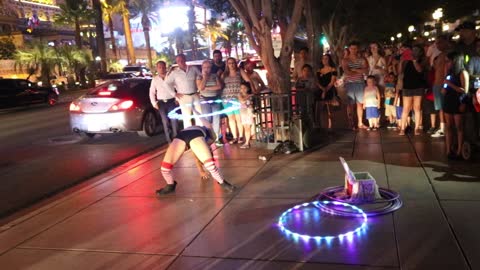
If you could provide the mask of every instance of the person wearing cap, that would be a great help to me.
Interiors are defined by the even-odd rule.
[[[192,150],[197,168],[199,171],[202,179],[208,179],[208,173],[225,191],[232,192],[237,188],[225,180],[215,163],[212,152],[209,146],[214,143],[216,139],[216,135],[210,123],[202,117],[198,117],[202,122],[203,126],[191,126],[180,131],[169,146],[167,150],[161,165],[161,172],[163,177],[167,184],[163,188],[156,190],[156,194],[161,196],[175,192],[177,182],[174,180],[172,172],[173,167],[189,147]],[[196,115],[200,115],[200,113],[193,107],[191,108]],[[207,174],[204,169],[208,170]]]
[[[478,56],[478,52],[477,52],[475,43],[476,37],[476,29],[475,23],[474,23],[470,21],[465,21],[456,28],[455,30],[459,32],[460,37],[458,42],[454,50],[464,54],[465,55],[469,57]]]

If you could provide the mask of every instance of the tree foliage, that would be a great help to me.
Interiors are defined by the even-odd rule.
[[[10,37],[6,37],[8,38],[1,38],[0,41],[0,59],[13,59],[16,48],[15,44],[13,43],[13,39]]]
[[[14,57],[16,61],[15,66],[16,69],[24,70],[28,70],[30,76],[36,73],[40,73],[40,79],[44,85],[50,85],[50,77],[55,67],[59,64],[60,60],[58,55],[53,48],[42,42],[34,42],[30,47],[24,50],[19,50],[15,53]]]
[[[157,0],[131,0],[129,3],[130,10],[133,17],[140,17],[146,43],[149,68],[153,68],[151,49],[150,38],[150,29],[153,22],[157,22],[158,15],[158,11],[160,7],[161,2]]]
[[[228,40],[229,37],[228,37],[222,29],[220,24],[218,23],[217,19],[212,17],[213,18],[210,18],[206,24],[202,23],[204,27],[200,32],[201,36],[203,36],[209,39],[210,40],[211,50],[214,50],[216,47],[216,43],[219,38],[222,38]]]
[[[88,8],[88,2],[84,0],[79,1],[75,0],[65,0],[64,3],[59,5],[61,12],[57,13],[54,17],[54,22],[58,25],[67,25],[75,27],[75,41],[78,48],[82,47],[81,33],[80,35],[81,30],[80,25],[83,23],[89,23],[94,20],[94,12]]]

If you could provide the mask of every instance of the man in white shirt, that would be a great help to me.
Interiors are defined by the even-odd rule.
[[[195,107],[196,111],[202,113],[200,102],[196,84],[197,77],[201,76],[200,70],[194,66],[187,66],[186,62],[186,58],[184,54],[180,54],[176,56],[177,69],[176,68],[168,74],[166,81],[169,85],[175,88],[177,92],[175,96],[181,107],[184,128],[192,126],[192,116],[193,114],[191,106]],[[203,125],[199,118],[195,116],[196,122],[195,120],[196,125]]]
[[[176,106],[175,101],[175,96],[176,94],[174,90],[170,85],[166,83],[166,63],[163,61],[158,61],[156,64],[158,75],[153,77],[151,82],[149,94],[150,100],[154,108],[158,110],[159,113],[162,120],[165,136],[168,142],[171,144],[172,138],[176,136],[178,127],[178,121],[175,119],[169,119],[167,115],[170,111],[174,110]]]

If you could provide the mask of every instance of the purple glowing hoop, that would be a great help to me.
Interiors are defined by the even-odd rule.
[[[326,240],[328,241],[337,238],[341,239],[345,237],[350,237],[356,234],[360,234],[362,230],[366,228],[368,219],[366,215],[363,210],[353,205],[347,203],[335,201],[315,201],[313,202],[305,203],[297,205],[283,212],[279,219],[277,224],[280,229],[288,235],[290,235],[296,238],[301,238],[305,241],[312,239],[317,241]],[[301,234],[286,228],[285,223],[285,219],[288,214],[293,211],[298,209],[307,207],[311,205],[318,207],[321,204],[327,205],[330,204],[351,208],[357,212],[359,216],[363,217],[363,221],[361,225],[353,230],[348,232],[336,235],[315,235]],[[330,214],[336,214],[334,212],[325,211]],[[318,208],[323,211],[323,208]]]
[[[206,114],[195,115],[193,114],[187,117],[190,119],[197,117],[207,117],[217,115],[219,115],[232,112],[240,109],[241,105],[238,101],[232,100],[226,100],[218,99],[216,100],[205,100],[188,104],[182,105],[187,107],[191,107],[195,104],[204,104],[221,103],[225,102],[226,103],[230,103],[232,106],[218,111]],[[184,119],[183,115],[178,113],[178,111],[182,109],[180,105],[173,110],[168,113],[168,117],[171,119]]]

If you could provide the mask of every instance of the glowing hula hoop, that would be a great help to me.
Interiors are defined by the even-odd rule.
[[[288,235],[295,237],[301,238],[305,241],[312,239],[318,241],[323,240],[331,240],[337,238],[349,237],[355,234],[360,234],[362,230],[366,228],[367,224],[367,216],[362,209],[350,204],[336,201],[315,201],[313,202],[300,204],[293,207],[283,212],[279,219],[277,224],[280,229]],[[288,214],[295,210],[306,207],[312,205],[317,207],[321,204],[327,205],[331,204],[339,206],[348,207],[356,211],[359,215],[363,217],[363,221],[361,225],[355,229],[351,231],[344,233],[336,235],[315,235],[301,234],[296,232],[289,229],[285,226],[285,219]],[[334,212],[326,211],[320,207],[319,209],[330,214],[335,214]]]
[[[218,99],[216,100],[205,100],[188,104],[182,105],[187,107],[191,107],[195,104],[204,104],[221,103],[225,102],[226,103],[230,103],[232,106],[221,110],[206,114],[195,115],[191,115],[186,118],[190,119],[198,117],[206,117],[223,114],[232,112],[240,109],[241,107],[241,103],[237,101],[233,100],[226,100]],[[178,113],[179,110],[181,110],[181,106],[179,106],[174,109],[168,113],[168,117],[171,119],[184,119],[183,115]]]

